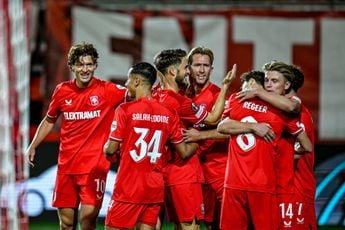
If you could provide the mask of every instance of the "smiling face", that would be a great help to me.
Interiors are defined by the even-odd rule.
[[[280,95],[284,95],[287,89],[288,90],[289,88],[291,83],[285,79],[285,78],[282,73],[281,73],[277,71],[267,71],[265,75],[264,87],[267,91],[276,93]]]
[[[184,88],[188,86],[188,77],[190,73],[187,58],[185,57],[183,57],[180,64],[176,70],[176,73],[175,80],[178,86]]]
[[[90,85],[95,70],[97,66],[94,61],[92,57],[89,55],[85,55],[87,56],[80,56],[79,58],[72,67],[72,71],[74,72],[76,79],[76,83],[79,88],[84,88]]]
[[[192,80],[194,85],[195,84],[202,86],[206,85],[209,81],[211,73],[213,68],[211,64],[210,56],[197,53],[192,56],[192,62],[190,66],[190,70],[191,82]]]

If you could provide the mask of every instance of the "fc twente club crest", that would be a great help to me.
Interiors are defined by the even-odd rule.
[[[95,106],[99,104],[98,96],[91,96],[90,98],[90,102],[92,106]]]

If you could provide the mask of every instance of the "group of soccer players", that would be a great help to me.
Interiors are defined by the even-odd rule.
[[[175,229],[199,229],[202,220],[208,229],[317,229],[314,206],[315,181],[313,173],[314,156],[313,151],[313,127],[311,115],[296,95],[304,80],[303,74],[297,67],[277,61],[266,63],[263,71],[250,71],[241,75],[242,91],[229,95],[229,88],[236,75],[236,65],[227,73],[220,88],[210,81],[214,58],[212,50],[204,47],[195,47],[188,53],[181,49],[167,49],[160,52],[154,57],[153,64],[145,62],[136,63],[129,69],[126,87],[100,80],[93,75],[97,67],[98,53],[91,43],[83,43],[72,46],[68,55],[68,66],[75,75],[75,79],[61,83],[55,89],[47,114],[39,126],[27,152],[29,163],[34,166],[35,150],[52,128],[62,113],[60,145],[57,174],[53,197],[53,206],[58,208],[60,229],[76,229],[79,222],[81,229],[95,229],[97,216],[102,203],[107,175],[111,162],[118,162],[119,166],[113,192],[105,222],[105,229],[160,229],[165,217],[175,224]]]

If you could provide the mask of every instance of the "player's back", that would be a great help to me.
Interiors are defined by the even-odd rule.
[[[287,122],[292,123],[292,119],[290,119],[279,110],[271,106],[267,103],[258,99],[250,100],[241,103],[233,95],[230,99],[230,105],[229,118],[243,122],[266,123],[270,124],[276,136],[275,142],[271,143],[264,142],[264,139],[252,133],[237,135],[232,135],[230,139],[229,149],[228,166],[231,171],[226,177],[226,186],[232,188],[274,193],[276,189],[276,173],[275,169],[276,159],[278,153],[277,148],[277,142],[281,137],[283,130],[288,127]],[[300,129],[297,127],[289,127],[289,132],[296,132]]]
[[[118,109],[115,116],[118,128],[121,132],[115,134],[110,138],[122,140],[121,153],[121,160],[115,188],[116,199],[128,202],[130,201],[145,202],[155,202],[163,200],[163,179],[162,168],[169,157],[166,151],[165,145],[169,139],[173,143],[178,143],[183,141],[179,120],[177,115],[174,111],[167,108],[153,99],[142,98],[135,101],[122,104]]]

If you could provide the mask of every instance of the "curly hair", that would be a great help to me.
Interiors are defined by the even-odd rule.
[[[71,66],[75,64],[79,59],[82,56],[86,56],[90,55],[92,58],[94,62],[94,64],[97,64],[97,62],[99,55],[97,51],[94,47],[93,44],[85,42],[81,42],[83,43],[73,45],[70,49],[68,55],[68,59],[67,64],[71,69]]]

